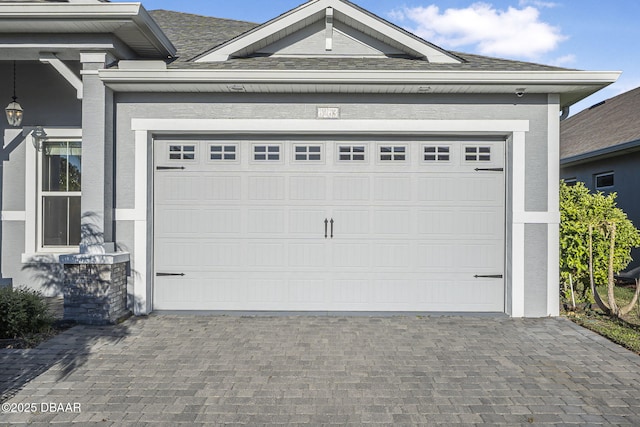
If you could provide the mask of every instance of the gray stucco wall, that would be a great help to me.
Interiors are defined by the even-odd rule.
[[[19,102],[25,111],[22,126],[33,126],[79,128],[81,124],[81,102],[77,99],[75,90],[49,65],[34,61],[18,61],[16,68],[16,92]],[[17,138],[2,149],[2,163],[0,167],[1,211],[25,211],[25,144],[30,142]],[[22,270],[21,257],[25,250],[25,221],[3,221],[0,234],[1,248],[1,279],[11,279],[15,286],[26,286],[40,288],[30,273]],[[0,61],[0,81],[7,83],[0,86],[0,99],[3,103],[2,108],[12,99],[13,61]],[[0,135],[4,135],[6,129],[16,129],[8,127],[3,110],[0,122]],[[77,71],[79,67],[79,63],[66,63],[70,68]]]
[[[548,226],[545,224],[527,224],[525,227],[525,262],[524,267],[526,284],[524,293],[525,305],[525,317],[543,317],[547,315],[547,244]]]
[[[176,118],[207,119],[316,119],[316,106],[340,106],[342,119],[364,119],[375,120],[398,119],[447,120],[530,120],[530,129],[526,136],[526,187],[525,210],[530,211],[547,211],[547,154],[548,110],[546,95],[530,95],[520,98],[510,95],[499,96],[439,95],[394,96],[338,95],[269,95],[247,94],[116,94],[116,159],[115,178],[116,184],[115,209],[132,209],[134,205],[134,173],[135,169],[134,136],[131,126],[131,118],[172,119]],[[547,316],[547,287],[546,280],[547,258],[546,225],[527,226],[526,265],[526,316]],[[134,245],[130,222],[117,221],[116,243],[133,251]],[[510,206],[512,190],[507,186],[507,205]],[[509,241],[510,230],[506,232]],[[512,307],[506,306],[509,313]]]
[[[625,211],[636,227],[640,227],[640,198],[638,194],[638,165],[640,165],[640,150],[612,157],[595,160],[567,167],[561,167],[561,179],[576,179],[584,183],[590,190],[595,192],[595,175],[607,172],[614,172],[614,187],[603,191],[606,193],[617,192],[617,205]],[[632,251],[633,262],[629,265],[628,269],[640,267],[640,248]]]

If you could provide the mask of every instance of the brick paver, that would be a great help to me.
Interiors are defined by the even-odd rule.
[[[310,317],[253,317],[153,315],[147,318],[136,318],[114,327],[76,326],[34,350],[0,350],[0,380],[4,403],[15,406],[33,403],[40,413],[1,413],[0,424],[29,423],[33,425],[68,424],[130,425],[271,424],[375,424],[540,425],[544,424],[581,425],[640,425],[640,357],[564,319],[511,319],[503,317]],[[79,404],[81,412],[57,409],[58,405]]]

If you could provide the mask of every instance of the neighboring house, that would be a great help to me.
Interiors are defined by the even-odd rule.
[[[617,192],[617,205],[625,211],[636,227],[640,227],[640,198],[638,194],[640,179],[640,87],[597,104],[562,122],[561,129],[561,178],[570,183],[581,181],[592,191]],[[633,250],[632,255],[634,261],[629,265],[628,270],[640,267],[640,250]]]
[[[40,268],[55,282],[58,259],[68,267],[67,286],[78,285],[100,265],[118,266],[100,279],[120,287],[125,265],[129,265],[128,290],[137,315],[155,310],[500,312],[516,317],[558,315],[558,163],[560,111],[615,81],[620,73],[581,71],[446,51],[344,0],[312,0],[261,25],[166,11],[148,12],[138,4],[71,0],[67,2],[0,2],[0,99],[11,102],[14,60],[16,65],[16,94],[25,114],[21,126],[0,125],[4,138],[2,165],[2,279],[15,285],[42,286]]]

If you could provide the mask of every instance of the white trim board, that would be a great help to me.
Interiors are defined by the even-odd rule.
[[[153,236],[149,227],[150,213],[148,207],[151,176],[149,170],[150,141],[154,134],[173,133],[196,134],[200,133],[219,134],[235,132],[240,128],[245,133],[268,134],[311,134],[319,135],[339,132],[354,135],[413,134],[417,135],[442,134],[459,135],[488,134],[510,136],[513,142],[513,160],[511,166],[513,177],[513,199],[510,209],[515,213],[512,228],[512,265],[511,284],[511,317],[523,317],[525,309],[524,293],[525,273],[524,269],[525,223],[548,223],[553,227],[557,220],[554,212],[525,212],[525,136],[529,128],[529,121],[525,120],[389,120],[385,121],[365,120],[261,120],[191,119],[148,119],[134,118],[130,124],[135,132],[135,194],[136,206],[133,211],[127,210],[126,217],[135,218],[134,231],[135,238],[134,263],[137,274],[134,283],[134,293],[136,301],[136,314],[148,314],[152,309],[151,287],[152,253]]]

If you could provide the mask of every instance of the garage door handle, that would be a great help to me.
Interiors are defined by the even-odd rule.
[[[328,236],[327,231],[328,233],[328,219],[325,218],[324,223],[325,226],[324,231],[324,238],[326,239]]]
[[[185,170],[185,167],[183,166],[158,166],[157,165],[156,170]]]
[[[332,240],[334,236],[334,222],[333,217],[330,221],[331,227],[331,234],[330,236]]]
[[[503,275],[501,274],[498,274],[494,275],[474,275],[474,278],[503,278]]]
[[[158,277],[175,276],[185,276],[185,273],[156,273],[157,278]]]

